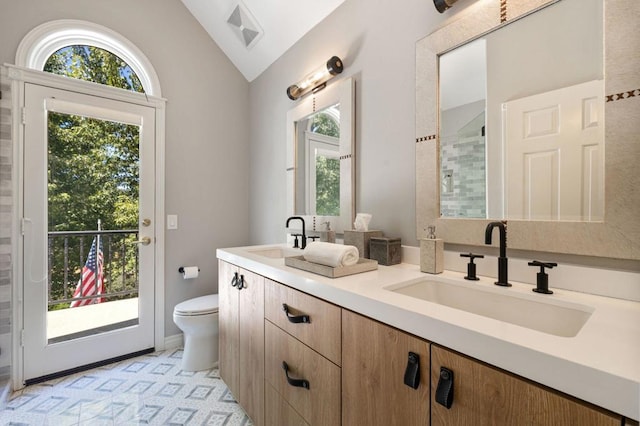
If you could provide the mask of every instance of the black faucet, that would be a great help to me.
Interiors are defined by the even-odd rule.
[[[301,244],[299,248],[304,249],[305,249],[307,240],[307,237],[305,231],[305,222],[303,218],[299,216],[292,216],[287,219],[286,224],[287,229],[289,226],[290,221],[294,219],[299,219],[302,223],[302,225]],[[296,243],[298,242],[297,237],[296,237],[294,245],[294,248],[298,248],[298,244]]]
[[[501,286],[510,287],[511,285],[508,281],[508,259],[506,255],[507,237],[506,223],[502,222],[490,222],[487,226],[485,232],[485,244],[490,245],[492,244],[492,232],[495,227],[499,228],[500,243],[498,263],[498,281],[495,282],[496,285]]]

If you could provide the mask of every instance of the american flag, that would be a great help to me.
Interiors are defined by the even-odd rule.
[[[82,275],[73,294],[73,298],[90,296],[95,295],[100,295],[104,293],[103,258],[102,242],[99,237],[94,237],[86,262],[82,270]],[[69,307],[75,307],[104,302],[103,298],[90,298],[88,299],[74,300]]]

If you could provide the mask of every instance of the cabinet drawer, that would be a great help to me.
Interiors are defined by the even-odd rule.
[[[273,281],[266,279],[265,296],[265,317],[273,323],[327,358],[336,364],[341,366],[341,311],[339,307]],[[304,315],[308,316],[310,322],[290,322],[295,321],[292,317],[298,317]],[[289,315],[284,311],[283,304],[287,305]]]
[[[266,383],[265,386],[265,422],[266,426],[280,426],[284,425],[291,426],[310,426],[276,391],[270,384]]]
[[[266,320],[265,325],[265,379],[286,402],[310,424],[315,426],[324,425],[339,425],[341,420],[341,371],[339,367],[285,332]],[[304,379],[308,381],[308,388],[291,386],[287,380],[282,362],[286,362],[289,368],[289,377],[293,379]]]
[[[612,414],[540,386],[436,345],[432,345],[431,354],[431,374],[432,390],[431,403],[431,425],[462,425],[475,424],[541,425],[617,426],[621,424],[620,416]],[[435,398],[441,366],[453,371],[453,399],[450,410],[436,402]]]

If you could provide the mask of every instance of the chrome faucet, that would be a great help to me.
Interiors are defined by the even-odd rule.
[[[508,281],[508,259],[506,255],[507,239],[507,235],[506,222],[490,222],[487,226],[485,232],[485,244],[490,245],[492,244],[492,231],[496,226],[499,230],[499,236],[500,240],[498,264],[498,281],[495,282],[495,285],[508,287],[512,285]]]
[[[307,237],[305,231],[305,222],[303,218],[299,216],[292,216],[287,219],[286,224],[287,229],[289,226],[290,221],[294,219],[299,219],[302,223],[302,227],[301,244],[299,248],[304,249],[305,249],[307,240]],[[295,237],[294,248],[298,248],[298,241],[297,236],[299,235],[294,235]]]

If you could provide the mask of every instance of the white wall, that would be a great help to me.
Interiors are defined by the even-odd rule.
[[[98,1],[74,0],[0,0],[0,63],[14,63],[17,46],[26,33],[41,23],[58,19],[78,19],[94,22],[112,29],[133,42],[149,59],[157,71],[162,88],[162,95],[168,100],[166,114],[166,213],[179,215],[179,230],[166,231],[165,296],[165,335],[170,336],[180,332],[171,320],[174,305],[185,299],[217,291],[217,275],[216,248],[248,244],[248,183],[248,133],[247,119],[249,86],[246,81],[183,5],[178,0],[120,0]],[[195,264],[200,266],[202,275],[196,280],[187,282],[179,279],[178,266]]]
[[[415,194],[415,42],[433,31],[436,25],[472,2],[463,0],[443,15],[436,11],[431,0],[347,0],[335,12],[313,29],[250,85],[251,173],[250,178],[251,210],[251,243],[285,242],[286,199],[285,148],[286,137],[285,126],[287,110],[297,104],[288,99],[285,92],[287,87],[335,55],[344,59],[345,70],[338,78],[353,77],[356,83],[356,210],[373,214],[371,228],[383,230],[387,236],[401,237],[404,245],[416,245]]]

